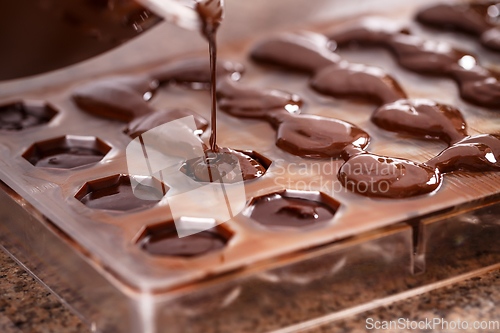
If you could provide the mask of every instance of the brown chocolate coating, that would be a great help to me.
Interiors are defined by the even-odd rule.
[[[353,145],[362,149],[368,145],[370,138],[368,134],[357,126],[341,120],[312,115],[294,115],[284,112],[272,114],[275,116],[274,126],[277,127],[276,142],[276,146],[294,155],[311,158],[339,158],[343,150],[348,146]]]
[[[300,198],[287,197],[277,193],[276,194],[265,196],[258,199],[254,202],[252,211],[250,217],[259,223],[268,226],[272,226],[293,227],[297,228],[304,227],[329,220],[334,216],[335,212],[332,208],[321,202]]]
[[[500,136],[493,134],[486,134],[482,135],[472,136],[457,142],[450,147],[441,152],[438,156],[428,161],[426,164],[439,169],[442,173],[461,170],[470,172],[487,171],[500,171]]]
[[[78,88],[73,92],[72,97],[75,103],[83,110],[89,113],[103,117],[125,121],[131,121],[135,118],[145,115],[153,111],[146,101],[148,96],[152,94],[158,85],[157,81],[148,77],[138,76],[117,76],[94,81]]]
[[[211,78],[210,63],[208,58],[189,58],[170,63],[150,73],[151,77],[156,79],[163,84],[168,83],[185,84],[196,89],[209,89]],[[219,60],[217,63],[217,76],[219,77],[228,75],[235,79],[239,78],[244,71],[244,67],[241,64],[223,60]]]
[[[250,88],[233,81],[229,76],[220,79],[217,86],[217,95],[220,109],[236,117],[247,118],[265,118],[271,110],[283,110],[288,107],[298,111],[302,105],[302,101],[298,95],[292,94],[278,90]]]
[[[490,108],[500,108],[500,83],[497,78],[497,74],[477,65],[476,59],[468,53],[453,49],[448,43],[425,40],[417,36],[409,35],[407,31],[401,32],[386,22],[367,21],[358,27],[328,35],[340,46],[346,45],[353,42],[359,45],[380,46],[387,48],[394,54],[400,65],[410,70],[423,74],[450,77],[458,83],[461,97],[465,100],[473,104]]]
[[[258,62],[278,65],[292,70],[305,72],[312,74],[321,69],[341,62],[340,56],[332,52],[333,50],[331,43],[325,36],[311,32],[302,31],[298,33],[282,33],[266,39],[259,43],[252,49],[251,54],[252,59]]]
[[[174,120],[193,115],[197,129],[204,133],[208,126],[208,121],[193,111],[186,109],[173,108],[171,109],[166,109],[153,112],[137,118],[130,122],[127,128],[124,132],[132,138],[134,138],[156,127]]]
[[[183,257],[193,257],[203,255],[223,248],[226,244],[227,240],[218,234],[210,231],[204,231],[184,237],[179,238],[175,229],[171,229],[163,232],[155,233],[145,238],[140,244],[140,245],[144,250],[153,255],[157,255]]]
[[[34,159],[30,160],[32,164],[39,167],[66,169],[97,163],[106,155],[97,150],[83,147],[59,147],[45,151],[44,151],[42,156],[38,156]]]
[[[364,152],[347,153],[343,156],[346,161],[339,170],[338,174],[338,178],[344,187],[349,190],[365,196],[383,198],[405,198],[424,194],[432,192],[440,186],[442,178],[438,170],[432,167],[407,160],[382,156]]]
[[[0,130],[18,131],[21,130],[49,122],[56,112],[52,110],[49,106],[42,102],[34,102],[26,101],[24,102],[17,102],[2,106],[0,106]]]
[[[266,168],[260,162],[241,151],[234,150],[229,148],[219,147],[218,153],[214,153],[208,150],[205,152],[205,156],[191,160],[186,161],[181,170],[196,181],[207,182],[215,182],[220,181],[221,177],[224,177],[223,181],[227,183],[235,182],[242,178],[235,174],[237,165],[235,162],[239,162],[239,167],[241,171],[241,175],[244,181],[258,178],[264,175]]]
[[[403,99],[395,102],[383,105],[376,110],[372,115],[371,120],[379,127],[389,131],[418,138],[427,139],[438,139],[443,141],[450,145],[451,144],[462,139],[467,135],[466,130],[466,124],[459,110],[451,106],[438,103],[425,99],[415,99],[411,100]]]
[[[81,202],[88,207],[93,209],[97,209],[117,211],[126,211],[141,208],[149,207],[158,203],[158,200],[143,200],[136,197],[133,192],[129,177],[121,176],[117,181],[105,187],[94,190],[92,190],[80,199]],[[153,189],[148,188],[148,192]]]
[[[0,63],[9,65],[0,66],[0,80],[7,80],[37,74],[64,67],[87,59],[109,50],[138,35],[152,26],[161,21],[161,19],[145,9],[134,1],[130,0],[111,1],[105,0],[46,0],[42,1],[32,0],[17,0],[15,1],[3,1],[0,13],[0,43],[3,47],[0,53]]]
[[[496,6],[500,2],[492,1],[479,1],[470,3],[460,3],[440,4],[421,10],[416,17],[419,22],[439,29],[460,31],[478,37],[484,46],[496,51],[500,51],[500,33],[497,27],[498,21],[498,15],[493,15],[500,9]],[[490,7],[495,7],[491,16],[487,13]]]
[[[406,98],[406,94],[395,80],[381,69],[358,64],[348,64],[344,62],[340,66],[336,65],[325,68],[317,72],[310,82],[311,87],[322,94],[333,96],[333,97],[363,99],[373,101],[378,104],[383,104],[393,102],[400,99]]]

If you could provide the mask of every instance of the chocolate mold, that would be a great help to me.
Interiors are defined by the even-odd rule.
[[[135,243],[143,250],[151,255],[158,256],[175,257],[190,258],[202,256],[209,253],[223,249],[234,235],[233,231],[221,224],[217,225],[217,220],[208,218],[181,217],[181,222],[185,222],[192,225],[196,224],[211,225],[216,225],[215,227],[183,237],[178,236],[174,221],[169,221],[147,226],[140,233],[136,238]]]
[[[309,227],[313,225],[320,225],[332,219],[338,210],[341,204],[337,201],[324,193],[316,191],[305,191],[284,190],[252,198],[243,214],[260,224],[269,227],[302,228]]]
[[[111,149],[111,147],[96,137],[91,137],[66,135],[61,137],[34,143],[22,156],[33,165],[37,167],[64,169],[70,169],[82,166],[92,165],[102,160]]]
[[[54,116],[59,112],[49,104],[43,101],[31,100],[24,100],[22,101],[8,103],[0,106],[0,130],[13,131],[18,131],[35,126],[45,124],[51,121]]]
[[[159,202],[158,198],[164,196],[168,190],[167,186],[158,180],[152,177],[140,177],[141,179],[137,184],[133,191],[130,177],[134,176],[119,174],[90,181],[84,184],[80,190],[75,194],[75,198],[89,208],[94,209],[123,212],[138,209],[150,208]]]

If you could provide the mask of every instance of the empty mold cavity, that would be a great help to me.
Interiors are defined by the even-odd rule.
[[[169,221],[145,227],[136,239],[137,245],[145,251],[152,255],[190,258],[204,255],[224,248],[229,240],[233,236],[233,232],[223,225],[218,225],[209,229],[190,234],[189,236],[179,237],[174,221]],[[181,220],[183,227],[190,223],[195,226],[206,225],[215,225],[218,223],[213,219],[201,218],[182,217]]]
[[[87,165],[94,164],[100,161],[112,148],[96,137],[74,136],[69,135],[34,143],[22,156],[33,165],[39,167],[66,169]]]
[[[26,101],[22,101],[7,103],[9,104],[0,105],[0,130],[17,131],[27,128],[47,123],[57,114],[57,111],[50,105],[43,101],[28,100]]]
[[[286,227],[299,228],[325,222],[332,219],[340,206],[340,203],[322,192],[312,191],[303,191],[284,190],[254,198],[250,202],[248,208],[244,211],[244,215],[248,216],[260,224],[272,227]]]
[[[76,198],[89,208],[114,211],[128,211],[137,209],[150,207],[158,203],[168,190],[168,187],[155,178],[151,177],[122,175],[115,175],[91,181],[85,183],[75,196]]]

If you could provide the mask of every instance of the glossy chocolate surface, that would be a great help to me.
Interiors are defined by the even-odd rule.
[[[136,118],[129,123],[127,128],[124,132],[132,138],[136,137],[151,129],[174,120],[189,116],[193,116],[197,129],[203,133],[208,127],[208,121],[192,110],[181,108],[172,108],[152,112],[143,116]]]
[[[302,198],[288,197],[278,193],[258,198],[253,204],[253,208],[250,217],[259,223],[268,226],[297,227],[303,227],[329,220],[336,214],[334,209],[321,202]]]
[[[340,46],[345,46],[351,44],[370,46],[381,46],[387,48],[397,59],[400,65],[409,70],[423,74],[449,77],[455,80],[459,87],[461,97],[465,100],[476,105],[491,108],[500,108],[500,83],[497,78],[498,75],[478,65],[476,58],[472,55],[462,51],[454,49],[447,43],[424,39],[414,35],[408,34],[408,31],[400,31],[389,22],[369,20],[356,27],[339,32],[332,33],[328,36]]]
[[[475,172],[488,171],[500,171],[500,136],[495,134],[485,134],[468,137],[455,143],[451,146],[443,151],[437,156],[426,163],[426,164],[436,168],[442,172],[461,171]]]
[[[43,102],[32,102],[27,101],[23,102],[18,102],[0,106],[0,130],[17,131],[43,124],[48,123],[57,112]]]
[[[147,102],[158,85],[157,81],[146,76],[118,76],[94,81],[86,84],[78,88],[73,92],[72,97],[75,103],[83,110],[87,112],[98,116],[125,121],[131,121],[136,118],[152,112],[152,109]]]
[[[467,136],[465,120],[459,110],[451,106],[438,103],[425,99],[414,99],[412,100],[402,99],[393,103],[385,104],[378,108],[372,115],[371,119],[377,126],[386,130],[413,137],[425,139],[438,139],[450,144],[460,140]]]
[[[0,80],[7,80],[37,74],[67,66],[87,59],[107,51],[138,35],[162,20],[131,0],[70,0],[17,0],[15,1],[4,1],[0,13],[0,31],[5,32],[0,35],[0,43],[3,47],[0,53],[0,63],[9,65],[0,67]]]
[[[344,187],[349,190],[365,196],[385,198],[405,198],[430,193],[437,189],[441,183],[441,176],[437,170],[432,167],[407,160],[377,155],[365,152],[344,154],[346,161],[341,167],[338,172],[338,178]]]
[[[155,233],[146,237],[140,244],[140,245],[144,250],[153,255],[173,256],[182,257],[193,257],[203,255],[223,248],[226,244],[226,239],[216,233],[208,231],[204,231],[184,237],[179,238],[175,229],[171,229],[166,231]]]
[[[434,27],[445,30],[454,30],[464,32],[472,35],[478,37],[481,42],[484,46],[496,51],[500,51],[500,31],[498,27],[499,19],[499,2],[493,1],[477,1],[468,3],[456,3],[440,4],[421,10],[416,17],[419,22]]]
[[[240,175],[234,173],[241,170],[242,180],[249,180],[261,177],[266,172],[266,168],[258,161],[247,154],[232,149],[219,147],[218,153],[207,150],[205,156],[191,160],[186,161],[181,170],[196,181],[207,182],[217,182],[222,180],[225,184],[241,180]],[[239,170],[237,166],[239,162]]]

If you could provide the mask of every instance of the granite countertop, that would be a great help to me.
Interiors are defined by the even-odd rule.
[[[463,320],[471,322],[478,321],[500,321],[500,308],[495,305],[500,302],[500,271],[493,271],[479,277],[475,277],[465,281],[398,302],[333,323],[311,331],[315,333],[326,332],[346,332],[365,331],[366,319],[371,317],[375,321],[387,321],[402,318],[418,321],[437,317],[449,321]],[[63,306],[61,302],[50,293],[4,253],[0,251],[0,333],[64,333],[68,332],[89,333],[90,329],[76,316]]]

